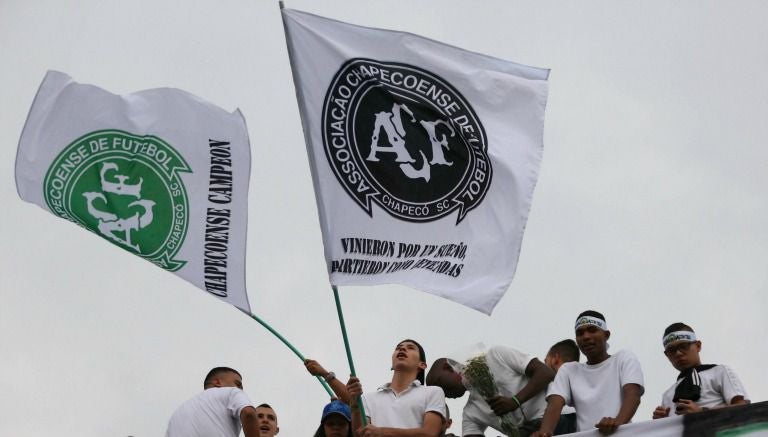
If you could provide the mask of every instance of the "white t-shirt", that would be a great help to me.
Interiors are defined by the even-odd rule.
[[[182,404],[174,413],[169,420],[166,437],[237,437],[241,431],[240,413],[242,409],[252,404],[247,396],[241,389],[234,387],[213,387],[205,390]]]
[[[585,363],[571,362],[563,364],[558,371],[555,379],[549,386],[547,396],[558,395],[564,399],[567,405],[573,406],[576,410],[577,424],[577,431],[591,430],[604,417],[616,417],[621,407],[621,395],[622,387],[627,384],[636,384],[644,388],[643,376],[640,364],[637,358],[631,351],[621,350],[604,361],[595,365],[589,365]]]
[[[706,370],[698,372],[700,379],[701,395],[700,399],[696,402],[697,406],[710,408],[729,405],[732,399],[737,396],[743,396],[745,400],[749,400],[747,393],[738,377],[728,366],[722,365],[716,365],[716,366]],[[681,378],[668,389],[664,393],[662,397],[662,406],[670,407],[671,414],[675,412],[675,405],[672,400],[676,389],[683,379]]]
[[[386,427],[406,429],[422,427],[424,415],[428,412],[432,411],[437,413],[444,418],[446,417],[444,393],[441,388],[433,386],[423,386],[415,379],[410,386],[398,394],[391,389],[389,383],[378,388],[376,392],[365,393],[362,397],[366,415],[371,418],[371,423],[378,427]]]
[[[495,346],[488,349],[486,353],[486,362],[499,391],[499,395],[509,397],[516,395],[531,379],[524,375],[526,368],[535,357],[505,346]],[[499,431],[499,420],[482,396],[471,388],[469,399],[463,411],[462,424],[462,435],[484,435],[486,428],[489,426]],[[532,420],[542,417],[546,406],[544,392],[542,391],[521,405],[527,419]],[[519,408],[512,413],[518,426],[522,424],[524,420]]]

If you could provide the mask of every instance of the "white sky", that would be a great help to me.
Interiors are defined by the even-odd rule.
[[[768,60],[768,3],[760,1],[482,1],[331,1],[289,0],[287,6],[362,25],[408,31],[508,60],[552,69],[546,118],[544,159],[515,280],[491,318],[440,298],[397,286],[345,287],[341,291],[357,371],[369,390],[389,380],[390,351],[401,338],[414,337],[426,347],[429,361],[470,343],[505,344],[543,357],[551,343],[572,336],[572,319],[585,308],[603,311],[612,330],[611,350],[630,348],[641,358],[647,389],[635,421],[647,419],[676,374],[661,353],[660,336],[666,324],[682,320],[692,324],[703,340],[703,361],[732,365],[755,401],[768,399],[764,339],[768,333],[768,201],[768,83],[764,78]],[[252,146],[247,278],[252,308],[304,352],[343,376],[348,370],[324,263],[316,209],[277,1],[126,1],[0,0],[0,196],[4,205],[0,229],[0,436],[159,436],[177,405],[200,390],[202,376],[216,364],[239,368],[252,401],[270,403],[277,409],[283,437],[312,435],[328,397],[292,353],[254,321],[189,284],[18,198],[12,177],[16,145],[34,94],[47,69],[55,69],[118,94],[167,85],[187,90],[227,109],[241,108],[248,123]],[[456,417],[464,401],[448,402]]]

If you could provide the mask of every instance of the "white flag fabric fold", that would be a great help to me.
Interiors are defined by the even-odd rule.
[[[334,285],[367,285],[397,283],[435,294],[489,314],[510,285],[514,275],[542,156],[543,123],[549,70],[525,66],[465,50],[408,33],[367,28],[283,8],[283,19],[315,191],[330,280]]]
[[[250,148],[245,122],[239,110],[229,113],[184,91],[167,88],[147,90],[123,96],[116,95],[94,86],[76,83],[66,74],[51,71],[47,73],[34,100],[19,142],[16,165],[16,185],[21,198],[85,228],[120,247],[182,277],[196,286],[250,314],[250,309],[245,284],[245,255],[247,216],[247,196],[250,168]]]

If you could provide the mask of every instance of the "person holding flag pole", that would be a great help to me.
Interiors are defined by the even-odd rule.
[[[380,387],[374,392],[363,394],[362,386],[358,378],[352,377],[347,384],[347,390],[353,400],[363,400],[370,424],[364,425],[363,414],[356,404],[352,404],[352,423],[357,437],[439,436],[447,417],[445,397],[441,388],[433,386],[425,386],[426,357],[423,347],[414,340],[406,339],[397,344],[391,358],[393,373],[391,382]]]

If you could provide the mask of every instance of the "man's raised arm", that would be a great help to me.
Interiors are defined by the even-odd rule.
[[[243,431],[245,437],[259,437],[259,433],[257,416],[256,409],[251,406],[247,406],[242,409],[240,413],[240,420],[242,425]]]
[[[304,364],[309,373],[314,376],[321,377],[326,381],[331,388],[338,399],[347,404],[350,404],[350,398],[345,384],[338,379],[333,372],[329,372],[324,369],[320,363],[315,360],[307,359]]]

